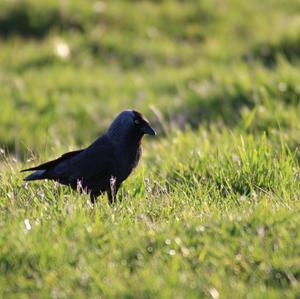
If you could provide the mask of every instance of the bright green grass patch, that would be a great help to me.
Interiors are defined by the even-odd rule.
[[[28,0],[24,1],[1,1],[0,6],[0,262],[0,298],[298,298],[300,293],[300,226],[299,205],[300,191],[299,142],[300,138],[299,1],[239,1],[85,1]],[[107,128],[115,114],[125,108],[134,108],[146,114],[159,134],[155,139],[145,138],[143,157],[140,165],[122,187],[118,202],[111,207],[103,195],[93,207],[87,195],[80,195],[67,188],[48,181],[25,184],[20,169],[54,158],[66,151],[85,147]]]
[[[299,197],[300,193],[299,176],[300,169],[295,155],[284,146],[276,148],[263,137],[256,140],[251,137],[236,137],[232,134],[202,131],[170,136],[166,141],[153,144],[147,150],[144,163],[125,185],[121,193],[123,200],[112,207],[103,196],[95,206],[90,205],[88,196],[79,196],[67,188],[58,186],[50,182],[28,185],[21,182],[20,176],[14,173],[20,165],[5,170],[1,177],[3,191],[1,206],[2,230],[1,263],[2,279],[7,288],[3,290],[3,296],[27,294],[49,296],[54,293],[63,298],[84,296],[89,298],[101,295],[105,297],[175,297],[195,297],[218,293],[227,298],[233,290],[237,297],[243,297],[250,292],[255,297],[278,295],[292,296],[298,292],[299,266]],[[221,145],[216,148],[213,140],[219,140]]]

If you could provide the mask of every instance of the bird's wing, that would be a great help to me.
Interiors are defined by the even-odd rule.
[[[70,158],[74,157],[80,153],[84,151],[85,150],[75,150],[77,151],[72,151],[64,154],[60,157],[54,160],[50,161],[47,162],[31,168],[21,170],[21,172],[31,171],[40,170],[48,170],[54,167],[60,163]]]
[[[114,148],[112,144],[105,135],[100,138],[85,150],[81,155],[76,158],[72,160],[72,165],[74,169],[76,169],[72,175],[73,178],[82,179],[86,181],[97,179],[101,179],[105,180],[110,178],[114,171]]]
[[[47,162],[38,166],[24,170],[22,171],[37,171],[30,176],[26,178],[26,180],[47,179],[55,180],[63,184],[70,185],[75,188],[79,180],[89,189],[103,189],[101,186],[105,187],[109,182],[110,177],[114,172],[114,147],[106,136],[103,136],[98,139],[86,149],[67,153],[55,160]]]

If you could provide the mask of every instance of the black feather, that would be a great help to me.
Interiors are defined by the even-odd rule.
[[[56,159],[31,168],[21,170],[24,171],[36,171],[24,179],[28,181],[33,180],[49,179],[56,181],[62,184],[71,186],[76,191],[80,185],[79,190],[89,192],[92,202],[102,193],[106,192],[111,202],[114,200],[119,188],[123,182],[137,165],[141,155],[141,140],[144,134],[151,134],[155,133],[148,122],[143,117],[140,113],[130,110],[126,110],[119,114],[113,122],[107,132],[85,149],[69,152]]]
[[[24,172],[38,170],[46,170],[53,167],[59,163],[65,160],[78,154],[84,150],[77,150],[75,151],[69,152],[64,154],[60,157],[54,160],[50,161],[47,162],[31,168],[21,170],[21,172]]]

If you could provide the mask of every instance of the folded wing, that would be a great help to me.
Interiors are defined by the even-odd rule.
[[[63,161],[75,156],[84,151],[85,150],[75,150],[77,151],[72,151],[64,154],[60,157],[54,160],[50,161],[47,162],[31,168],[21,170],[21,172],[33,171],[38,170],[49,170],[49,169],[54,167]]]
[[[77,188],[78,180],[82,183],[83,187],[96,193],[108,190],[110,177],[114,174],[114,155],[113,146],[106,136],[103,136],[86,149],[66,153],[57,159],[50,161],[34,167],[23,170],[21,171],[36,171],[24,179],[26,181],[49,179],[57,181],[62,184],[69,185],[73,188]]]

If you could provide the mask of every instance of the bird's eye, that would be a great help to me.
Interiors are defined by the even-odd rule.
[[[140,124],[140,121],[137,119],[135,119],[134,122],[137,126],[138,125]]]

